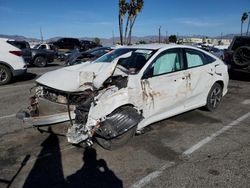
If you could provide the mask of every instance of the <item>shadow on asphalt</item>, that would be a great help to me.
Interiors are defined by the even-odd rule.
[[[57,62],[53,63],[49,63],[44,67],[38,67],[34,65],[31,64],[30,66],[28,63],[28,68],[37,68],[41,69],[51,67],[60,66],[60,62],[57,63]]]
[[[26,179],[23,188],[31,188],[35,187],[38,188],[63,187],[67,188],[88,187],[117,188],[122,188],[123,184],[121,180],[109,169],[105,160],[101,159],[97,160],[97,154],[95,148],[88,148],[84,150],[83,157],[83,166],[73,174],[68,176],[66,179],[64,177],[62,163],[61,153],[59,144],[59,140],[56,134],[49,128],[50,133],[46,140],[41,144],[42,148],[38,156],[34,165]]]
[[[230,70],[229,72],[229,76],[231,80],[246,81],[250,82],[250,72],[246,72],[239,70]]]
[[[25,74],[20,76],[14,77],[11,83],[15,83],[19,82],[32,80],[37,77],[37,74],[32,73],[28,72],[26,73]]]
[[[0,183],[6,184],[6,188],[12,187],[11,186],[12,184],[21,171],[22,169],[27,163],[30,158],[30,155],[26,155],[22,162],[21,163],[19,168],[15,174],[10,180],[2,179],[0,177]]]
[[[83,161],[84,163],[81,169],[80,169],[73,174],[67,177],[67,187],[73,188],[78,187],[93,187],[112,188],[122,188],[123,184],[121,180],[115,175],[113,171],[109,169],[105,160],[101,159],[97,160],[97,156],[96,151],[94,148],[86,148],[83,154]]]

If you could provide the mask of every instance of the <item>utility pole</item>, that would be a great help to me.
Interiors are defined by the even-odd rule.
[[[166,39],[165,43],[168,43],[168,31],[166,31]]]
[[[41,43],[43,43],[43,37],[42,28],[40,26],[40,31]]]
[[[222,43],[222,40],[223,32],[221,32],[221,37],[219,45],[223,44]]]
[[[113,45],[115,45],[114,36],[114,30],[112,30],[112,35]]]
[[[161,25],[159,28],[159,43],[161,43]]]

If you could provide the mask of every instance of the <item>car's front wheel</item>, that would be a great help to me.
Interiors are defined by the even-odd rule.
[[[9,83],[12,78],[12,75],[10,69],[3,65],[0,65],[0,85],[3,85]]]
[[[97,142],[98,142],[99,145],[108,150],[114,150],[119,148],[123,146],[135,135],[136,129],[137,128],[136,126],[132,128],[123,134],[119,136],[108,140],[104,138],[100,137],[95,137]]]
[[[222,99],[222,87],[219,83],[215,83],[212,87],[207,97],[207,102],[206,106],[205,106],[207,110],[212,111],[216,109],[219,105]]]
[[[45,67],[47,64],[47,59],[45,57],[41,56],[37,56],[34,61],[34,65],[40,67]]]

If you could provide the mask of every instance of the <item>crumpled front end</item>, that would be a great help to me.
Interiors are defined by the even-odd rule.
[[[42,126],[54,124],[62,122],[68,121],[75,118],[74,109],[75,111],[75,105],[82,101],[86,100],[86,99],[91,91],[86,91],[79,93],[69,93],[53,89],[46,86],[39,85],[32,89],[32,94],[30,98],[30,104],[25,110],[21,110],[16,114],[17,118],[23,120],[26,125],[38,126]]]
[[[88,140],[95,136],[103,138],[109,140],[117,137],[125,133],[129,130],[137,125],[143,118],[141,112],[132,104],[128,94],[130,90],[127,86],[127,77],[123,78],[117,78],[119,84],[109,86],[101,91],[99,91],[97,96],[93,96],[89,98],[89,101],[76,106],[75,115],[76,113],[75,121],[74,125],[68,129],[67,138],[69,143],[77,144],[83,141]]]

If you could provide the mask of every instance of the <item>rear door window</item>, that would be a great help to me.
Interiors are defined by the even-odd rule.
[[[207,58],[205,58],[203,53],[196,50],[190,49],[185,49],[185,53],[187,62],[187,68],[191,68],[201,66],[207,64],[206,59]]]

